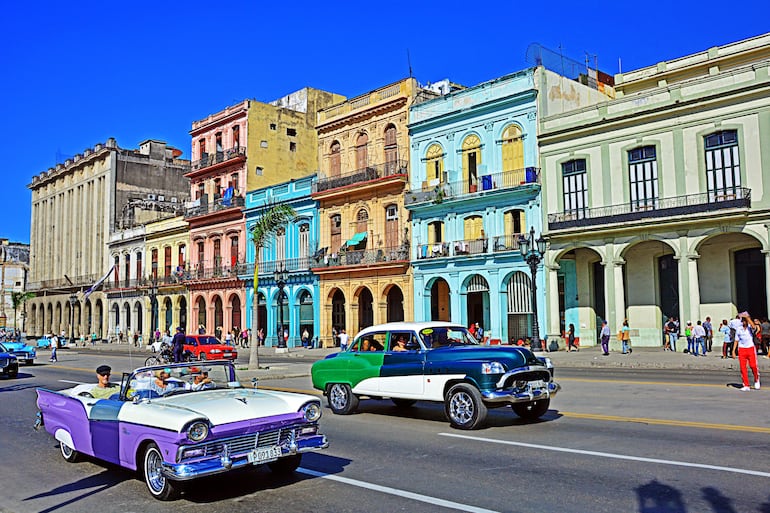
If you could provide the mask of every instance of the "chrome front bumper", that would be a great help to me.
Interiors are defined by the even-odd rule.
[[[184,481],[229,471],[235,469],[253,465],[248,458],[248,453],[233,455],[225,453],[213,458],[195,462],[172,464],[164,462],[162,471],[164,476],[174,481]],[[286,446],[281,446],[282,457],[313,451],[325,449],[329,446],[326,436],[321,434],[299,439]]]
[[[557,393],[561,388],[559,384],[554,382],[549,382],[541,386],[535,386],[528,384],[523,388],[513,388],[499,389],[492,391],[480,391],[484,402],[495,403],[523,403],[548,398]]]

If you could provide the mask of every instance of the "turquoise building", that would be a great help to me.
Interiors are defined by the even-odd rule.
[[[266,346],[277,346],[282,330],[288,347],[301,346],[302,335],[305,330],[311,339],[319,334],[319,284],[317,276],[310,271],[318,239],[318,204],[310,197],[313,175],[252,191],[246,194],[245,213],[246,230],[249,234],[265,205],[280,203],[289,205],[297,212],[297,217],[262,248],[258,272],[258,326],[264,330]],[[240,277],[246,282],[246,325],[252,329],[252,341],[256,340],[257,330],[252,325],[253,320],[252,309],[254,304],[253,289],[253,267],[255,259],[255,248],[250,239],[246,252],[249,272]],[[276,271],[284,271],[285,286],[281,290],[276,279]]]
[[[533,335],[532,273],[519,251],[519,238],[534,228],[537,237],[542,233],[541,186],[537,140],[538,116],[577,107],[598,92],[577,82],[555,74],[540,66],[498,78],[458,92],[413,105],[410,110],[410,188],[405,197],[405,204],[412,216],[412,263],[414,284],[415,320],[448,320],[464,324],[479,323],[492,343],[507,343]],[[542,262],[536,274],[538,325],[547,327]],[[538,336],[545,338],[545,331],[541,328]]]

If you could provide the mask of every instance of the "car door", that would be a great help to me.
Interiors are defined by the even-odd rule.
[[[184,351],[189,351],[192,353],[193,357],[197,359],[199,354],[198,347],[198,342],[196,338],[187,336],[185,342]]]
[[[348,354],[348,366],[347,373],[351,381],[351,385],[357,394],[364,394],[379,395],[379,389],[380,373],[383,363],[385,343],[387,339],[387,333],[383,331],[370,333],[356,338]]]
[[[118,415],[124,402],[118,399],[91,399],[87,402],[90,409],[88,415],[90,428],[92,435],[92,443],[95,457],[107,461],[118,464],[120,463],[120,443],[119,439],[120,433]]]
[[[46,431],[56,438],[77,451],[87,455],[94,455],[86,405],[89,402],[94,399],[76,398],[62,393],[50,391],[43,389],[37,389],[37,405],[43,416],[43,420]]]
[[[390,332],[388,343],[389,350],[385,352],[380,381],[380,393],[386,397],[398,397],[416,399],[423,398],[425,387],[425,379],[424,372],[426,357],[426,352],[413,332],[403,330]],[[395,351],[396,340],[403,336],[406,340],[406,351]]]

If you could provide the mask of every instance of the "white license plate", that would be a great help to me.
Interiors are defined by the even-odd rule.
[[[540,380],[529,381],[531,388],[536,389],[544,388],[546,385],[544,381]]]
[[[228,357],[232,356],[232,353],[224,353],[225,358],[226,357]]]
[[[248,456],[248,461],[254,464],[258,464],[274,460],[280,457],[282,454],[281,450],[279,446],[273,446],[269,447],[266,447],[254,449]]]

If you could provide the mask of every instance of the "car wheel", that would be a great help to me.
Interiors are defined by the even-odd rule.
[[[392,397],[392,401],[397,407],[404,408],[413,406],[416,402],[416,400],[409,399],[393,398]]]
[[[147,487],[151,495],[156,499],[165,501],[174,499],[178,494],[179,490],[172,481],[165,477],[162,472],[162,465],[163,459],[159,449],[155,443],[151,443],[147,448],[144,454],[143,463],[143,471]]]
[[[301,454],[295,454],[287,457],[283,457],[273,462],[267,464],[272,472],[279,475],[287,475],[293,473],[299,466],[301,462],[302,456]]]
[[[200,354],[199,352],[198,359],[201,361],[203,361],[207,359],[206,354],[202,352]]]
[[[159,358],[155,356],[149,356],[145,361],[145,366],[150,366],[159,365],[161,362]]]
[[[8,377],[11,378],[17,378],[18,376],[18,367],[17,369],[8,371]]]
[[[550,403],[550,399],[543,399],[525,403],[512,404],[513,411],[521,418],[527,420],[533,420],[541,417],[547,412]]]
[[[60,450],[61,454],[65,461],[72,463],[77,462],[80,458],[80,453],[67,445],[64,442],[60,442]]]
[[[327,394],[329,406],[335,414],[344,415],[350,414],[357,408],[359,401],[358,397],[354,394],[348,384],[335,383],[329,386],[328,392]]]
[[[483,402],[478,389],[471,385],[461,383],[450,388],[446,395],[445,402],[445,412],[452,426],[459,429],[468,430],[475,429],[483,424],[486,419],[487,413],[487,407]]]

